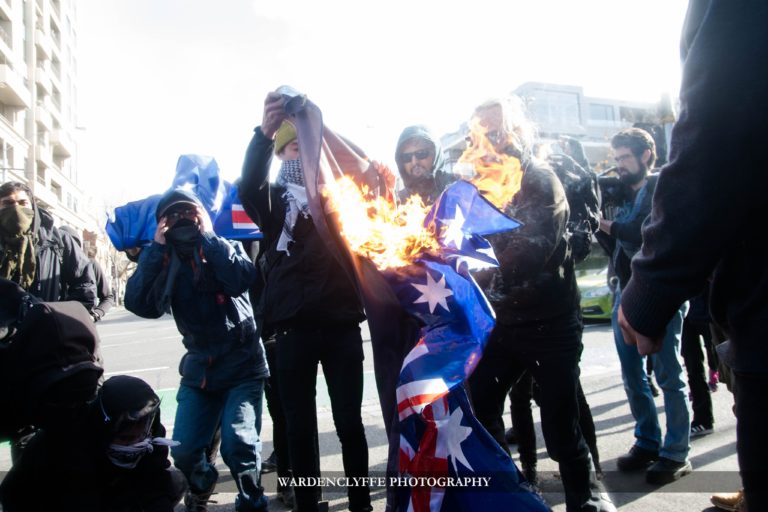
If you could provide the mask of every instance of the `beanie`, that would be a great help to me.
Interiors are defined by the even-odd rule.
[[[296,130],[293,124],[286,120],[284,120],[275,135],[275,140],[274,153],[278,155],[286,145],[297,138]]]

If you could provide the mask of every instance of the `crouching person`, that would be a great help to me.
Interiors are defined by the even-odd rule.
[[[218,477],[216,467],[206,458],[206,450],[221,423],[221,454],[238,488],[236,510],[240,512],[266,511],[268,503],[260,483],[262,394],[268,371],[263,347],[259,338],[248,296],[248,289],[256,277],[256,270],[239,243],[230,242],[212,233],[209,219],[199,200],[189,192],[178,189],[167,192],[159,201],[156,212],[158,226],[153,243],[142,251],[136,272],[128,280],[125,297],[126,308],[141,317],[158,318],[171,310],[187,351],[180,363],[181,383],[177,396],[178,404],[172,439],[181,443],[170,450],[175,464],[185,475],[190,485],[185,502],[188,511],[205,511]]]
[[[7,475],[0,488],[1,504],[7,512],[19,512],[45,510],[111,512],[172,512],[186,490],[186,479],[168,460],[168,446],[172,442],[164,438],[165,430],[160,421],[159,408],[160,400],[149,385],[140,379],[128,376],[115,376],[106,381],[80,421],[64,429],[40,429],[28,444],[23,455]]]

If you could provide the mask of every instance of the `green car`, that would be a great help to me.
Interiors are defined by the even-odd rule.
[[[608,270],[607,267],[596,272],[592,271],[586,271],[577,273],[577,282],[581,296],[581,308],[584,319],[603,320],[610,320],[613,304],[613,293],[608,284]]]

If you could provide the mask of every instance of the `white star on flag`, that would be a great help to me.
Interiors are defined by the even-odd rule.
[[[454,470],[458,473],[457,464],[457,460],[461,462],[468,470],[474,471],[461,448],[461,443],[469,437],[472,432],[472,428],[460,425],[463,417],[463,411],[458,407],[450,416],[447,421],[438,427],[443,441],[454,466]]]
[[[450,311],[445,299],[454,293],[445,287],[445,278],[442,274],[439,281],[435,282],[430,273],[426,271],[427,279],[427,284],[418,284],[412,283],[412,286],[416,288],[422,294],[413,303],[429,303],[429,310],[432,315],[437,305],[443,307],[446,311]]]
[[[459,206],[457,204],[454,217],[449,223],[443,234],[443,237],[445,245],[452,243],[457,249],[461,249],[462,242],[465,237],[465,235],[462,229],[465,221],[465,218]]]

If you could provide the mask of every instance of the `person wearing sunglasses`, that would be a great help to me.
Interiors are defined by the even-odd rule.
[[[218,471],[206,455],[219,425],[221,429],[221,454],[237,486],[236,510],[240,512],[267,511],[268,501],[260,484],[262,396],[268,371],[264,350],[254,318],[248,291],[258,277],[258,272],[240,243],[227,240],[214,234],[207,213],[198,197],[185,189],[176,188],[169,191],[160,198],[156,208],[157,229],[152,243],[141,251],[136,271],[126,283],[125,308],[142,318],[158,318],[171,311],[186,350],[180,364],[181,382],[177,395],[177,406],[172,439],[180,443],[170,449],[175,464],[189,480],[189,490],[184,501],[188,511],[201,512],[207,510],[207,504],[218,478]]]
[[[414,194],[418,195],[425,203],[430,204],[434,202],[442,191],[451,183],[457,179],[455,175],[445,172],[443,168],[445,162],[439,140],[426,126],[419,125],[405,127],[398,140],[395,156],[398,170],[404,186],[399,193],[399,200],[404,201]]]

